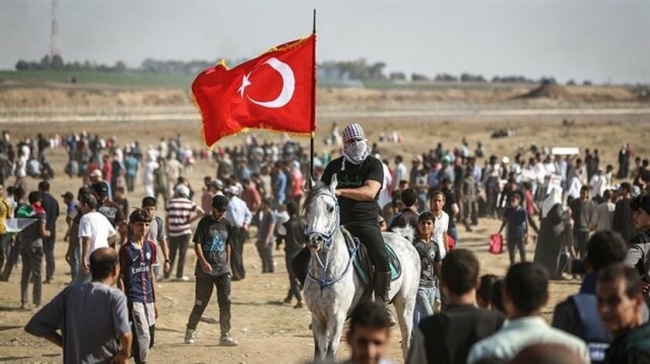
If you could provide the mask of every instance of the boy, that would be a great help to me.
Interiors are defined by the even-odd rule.
[[[528,243],[528,216],[526,210],[521,206],[522,196],[521,191],[514,191],[510,200],[511,201],[510,206],[505,211],[502,224],[499,230],[500,235],[506,225],[508,226],[507,233],[507,245],[511,267],[515,263],[515,247],[519,250],[521,263],[526,261],[526,249],[525,247]]]
[[[274,236],[276,221],[276,217],[271,208],[273,201],[269,199],[264,199],[260,208],[259,221],[259,229],[256,246],[262,263],[262,273],[274,273],[273,248]]]
[[[132,354],[136,363],[146,363],[149,349],[154,344],[155,320],[157,316],[156,293],[156,280],[153,267],[157,260],[156,244],[146,238],[152,219],[146,211],[138,209],[131,213],[129,220],[129,227],[132,234],[128,242],[121,247],[119,252],[120,270],[120,276],[118,280],[118,286],[125,294],[127,298],[127,304],[134,338],[132,350]]]
[[[441,263],[440,251],[437,243],[433,238],[434,218],[431,212],[423,212],[418,219],[418,238],[415,239],[414,245],[420,257],[421,263],[421,274],[416,299],[416,304],[414,318],[415,328],[420,320],[434,314],[433,304],[438,296],[438,290],[436,282]]]
[[[292,264],[293,260],[303,248],[306,241],[305,233],[305,225],[301,220],[299,216],[299,207],[296,202],[292,201],[287,204],[286,208],[290,219],[282,224],[278,230],[278,242],[277,249],[284,241],[285,261],[289,279],[289,289],[283,303],[291,303],[293,297],[297,298],[297,303],[293,308],[299,308],[303,307],[302,302],[301,285],[293,269]]]
[[[195,270],[196,281],[195,286],[195,304],[188,321],[185,339],[185,344],[193,344],[195,340],[195,331],[199,321],[209,302],[214,286],[216,286],[219,309],[219,324],[221,332],[220,345],[225,346],[236,346],[237,342],[230,336],[231,304],[230,298],[231,288],[231,273],[229,264],[231,251],[232,232],[234,228],[229,221],[224,218],[229,202],[225,196],[217,195],[212,199],[212,209],[211,214],[203,217],[199,222],[195,231],[193,241],[195,245],[194,249],[197,256],[197,262]]]
[[[447,248],[448,230],[450,217],[443,209],[446,202],[445,194],[441,191],[438,190],[433,192],[430,201],[430,209],[432,214],[435,219],[433,234],[433,239],[438,243],[441,259],[444,259],[447,252]]]
[[[156,260],[158,261],[162,260],[164,262],[163,266],[163,270],[165,273],[169,273],[171,266],[171,262],[169,258],[169,252],[167,239],[163,219],[154,215],[155,213],[157,202],[154,197],[145,197],[142,201],[141,206],[144,211],[148,213],[152,220],[149,230],[147,234],[147,239],[152,241],[156,244],[158,255]],[[155,264],[154,268],[155,275],[157,282],[165,278],[161,271],[160,264]]]
[[[33,303],[37,308],[41,302],[42,283],[41,278],[42,262],[44,254],[43,249],[43,237],[50,237],[50,232],[46,228],[46,214],[41,205],[41,193],[37,191],[32,191],[28,197],[29,205],[25,205],[19,208],[15,217],[32,219],[36,220],[18,234],[19,250],[23,263],[21,279],[21,309],[25,309],[27,305],[27,291],[30,280],[33,284]]]

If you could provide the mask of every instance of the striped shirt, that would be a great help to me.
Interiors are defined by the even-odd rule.
[[[194,202],[186,198],[178,197],[168,201],[166,208],[169,223],[168,230],[168,236],[172,237],[192,234],[192,229],[190,221],[192,212],[196,210],[197,206]]]

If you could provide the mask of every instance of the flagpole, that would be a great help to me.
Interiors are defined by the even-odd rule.
[[[314,68],[312,74],[312,102],[311,121],[312,131],[310,139],[310,176],[313,180],[314,176],[314,136],[316,128],[316,83],[317,79],[316,72],[316,43],[314,39],[313,54],[313,66]],[[316,8],[313,11],[313,27],[312,34],[315,38],[316,34]]]

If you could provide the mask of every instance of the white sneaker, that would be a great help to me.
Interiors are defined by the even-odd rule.
[[[179,278],[175,278],[175,281],[189,281],[189,277],[187,276],[183,276]]]
[[[195,336],[196,334],[195,330],[189,329],[186,330],[185,338],[184,340],[185,344],[194,344],[195,340]]]
[[[220,339],[220,346],[237,346],[238,344],[239,343],[230,336],[231,335],[225,335],[227,336],[222,336]]]

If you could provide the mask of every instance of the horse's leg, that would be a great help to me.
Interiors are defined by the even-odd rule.
[[[413,330],[413,316],[415,304],[415,297],[405,297],[404,292],[400,291],[395,297],[393,302],[396,312],[402,338],[401,345],[404,359],[406,357],[411,341]]]
[[[331,317],[331,321],[328,323],[329,339],[327,350],[326,358],[333,362],[336,355],[343,331],[344,324],[345,320],[345,310],[339,309],[336,314]]]
[[[321,362],[325,357],[325,351],[327,348],[327,327],[323,321],[318,317],[312,313],[312,329],[314,340],[314,362]]]

